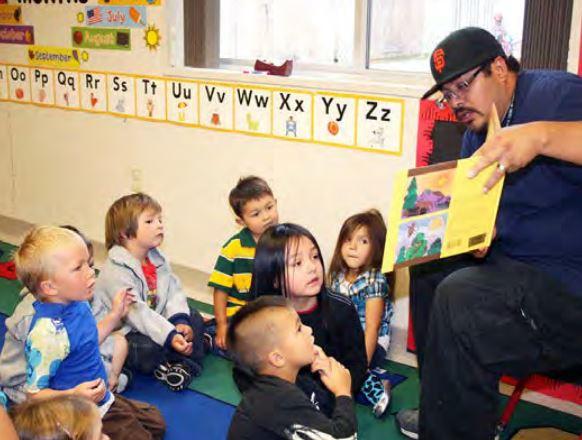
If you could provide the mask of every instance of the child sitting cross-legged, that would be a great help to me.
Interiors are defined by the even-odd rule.
[[[381,271],[381,266],[386,234],[386,226],[380,213],[375,209],[350,216],[342,225],[329,270],[329,289],[335,293],[344,295],[351,299],[359,316],[361,325],[365,335],[365,344],[368,366],[370,371],[358,397],[364,402],[373,406],[375,415],[380,415],[385,412],[390,399],[391,383],[382,377],[385,372],[380,366],[386,357],[390,340],[390,323],[393,313],[393,307],[389,297],[389,284],[385,276]]]
[[[201,361],[204,355],[204,322],[199,312],[189,306],[180,282],[172,271],[169,262],[159,248],[164,238],[161,207],[157,201],[142,192],[122,197],[113,203],[106,214],[106,246],[108,250],[108,257],[97,280],[93,308],[95,316],[99,317],[110,310],[115,293],[121,289],[130,289],[136,297],[136,303],[132,305],[121,327],[121,332],[125,334],[129,347],[125,368],[145,374],[153,374],[173,390],[180,390],[187,386],[194,376],[198,376],[202,370]]]

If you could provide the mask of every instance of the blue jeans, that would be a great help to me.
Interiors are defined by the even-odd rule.
[[[136,332],[131,332],[126,335],[128,343],[128,356],[125,364],[128,369],[139,372],[143,374],[152,374],[156,367],[165,361],[173,363],[188,360],[194,361],[199,366],[204,356],[203,336],[204,330],[204,322],[202,317],[197,310],[190,308],[189,324],[193,330],[193,350],[191,355],[187,357],[177,352],[171,348],[162,347],[156,343],[147,336]]]

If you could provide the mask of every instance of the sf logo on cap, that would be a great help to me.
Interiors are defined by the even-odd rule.
[[[440,73],[441,73],[445,66],[445,53],[443,49],[439,48],[434,51],[433,56],[433,62],[435,70],[436,70]]]

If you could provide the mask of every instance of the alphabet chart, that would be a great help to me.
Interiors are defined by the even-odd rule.
[[[404,99],[303,89],[286,89],[270,86],[146,76],[123,73],[82,71],[45,67],[0,64],[0,101],[6,101],[98,113],[107,113],[115,116],[254,135],[349,148],[401,156],[404,119]]]

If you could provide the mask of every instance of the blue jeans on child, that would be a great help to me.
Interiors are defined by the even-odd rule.
[[[194,333],[193,342],[193,350],[191,356],[185,356],[170,348],[162,347],[156,343],[147,336],[136,332],[131,332],[126,335],[128,343],[128,355],[125,366],[129,369],[144,374],[151,375],[160,364],[167,362],[171,363],[182,362],[186,363],[192,370],[192,376],[198,376],[202,370],[201,362],[204,356],[204,322],[202,317],[197,310],[190,308],[190,316],[189,321]]]

